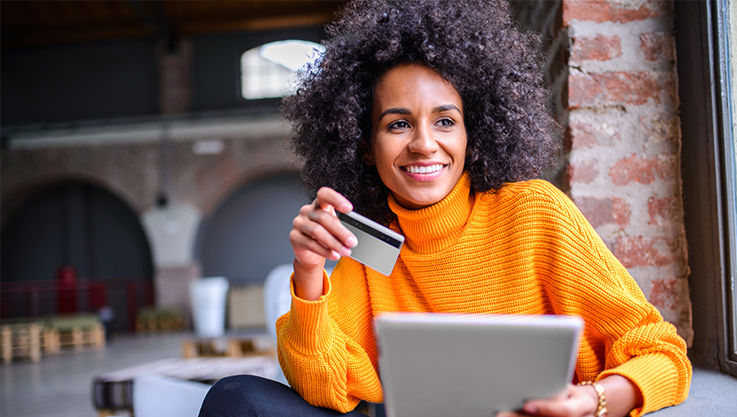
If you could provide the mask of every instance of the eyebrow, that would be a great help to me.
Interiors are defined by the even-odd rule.
[[[390,114],[397,114],[404,115],[411,114],[410,110],[406,108],[389,108],[381,113],[378,119],[380,121],[385,115]],[[460,109],[456,106],[452,104],[441,105],[436,107],[432,109],[432,113],[438,113],[451,110],[455,110],[462,114]]]

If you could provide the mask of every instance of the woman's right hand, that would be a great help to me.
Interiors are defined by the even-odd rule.
[[[349,256],[352,248],[357,244],[357,239],[339,220],[335,212],[347,213],[353,209],[352,205],[348,199],[331,188],[323,187],[318,190],[316,199],[312,203],[302,207],[298,215],[293,221],[293,227],[290,233],[290,241],[295,255],[293,282],[296,296],[306,300],[314,301],[323,295],[323,272],[326,259],[336,260],[343,256]]]

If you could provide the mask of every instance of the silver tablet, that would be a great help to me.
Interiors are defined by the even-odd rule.
[[[391,274],[404,241],[404,236],[365,217],[355,212],[351,212],[344,214],[338,212],[338,216],[343,225],[355,235],[358,241],[358,245],[351,249],[351,258],[356,260],[387,276]]]
[[[388,417],[443,416],[485,417],[494,416],[498,411],[519,410],[526,400],[551,397],[562,391],[572,380],[577,355],[579,335],[583,328],[583,320],[577,317],[551,316],[486,316],[474,315],[391,313],[379,316],[375,321],[379,351],[379,363],[387,413]]]

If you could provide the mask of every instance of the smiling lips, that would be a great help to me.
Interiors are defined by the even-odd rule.
[[[415,180],[422,181],[430,181],[435,179],[439,177],[448,165],[440,164],[433,164],[431,165],[412,165],[402,166],[401,169],[405,174]]]
[[[402,170],[414,174],[431,174],[439,171],[446,165],[440,164],[432,164],[434,165],[425,166],[411,165],[402,167]]]

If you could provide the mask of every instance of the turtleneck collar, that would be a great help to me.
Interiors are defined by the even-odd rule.
[[[405,244],[410,250],[421,253],[434,253],[442,250],[453,244],[461,234],[471,214],[475,198],[470,192],[470,179],[468,173],[464,173],[448,195],[437,203],[425,208],[417,210],[409,210],[402,207],[396,202],[391,193],[389,193],[388,202],[390,208],[397,217],[399,226],[406,239]]]

